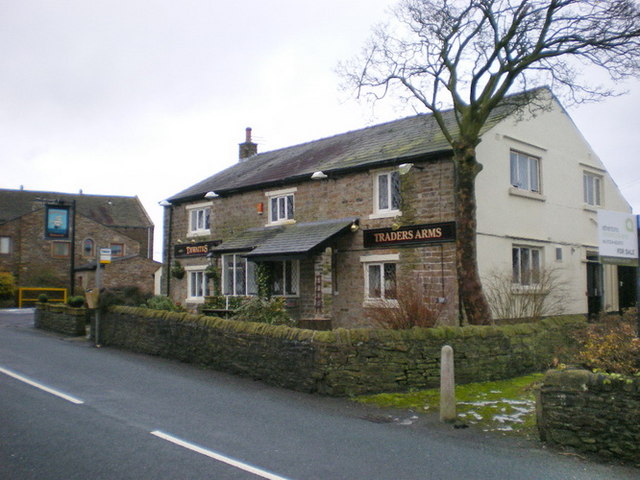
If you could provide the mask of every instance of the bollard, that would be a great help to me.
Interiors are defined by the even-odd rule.
[[[443,422],[454,422],[456,418],[455,381],[454,376],[454,365],[453,350],[451,346],[445,344],[441,350],[440,386],[440,420]]]

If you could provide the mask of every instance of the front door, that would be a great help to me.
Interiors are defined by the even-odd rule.
[[[621,311],[635,306],[636,304],[636,268],[627,266],[618,266],[619,298],[619,307]]]

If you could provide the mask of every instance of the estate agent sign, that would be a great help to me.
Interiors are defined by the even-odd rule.
[[[638,264],[638,230],[636,216],[631,214],[617,212],[598,210],[598,219],[599,253],[601,262],[604,263],[635,266]]]
[[[397,229],[388,228],[372,229],[363,231],[365,248],[409,245],[448,242],[455,241],[456,232],[455,229],[455,222],[445,222],[443,223],[404,226]]]

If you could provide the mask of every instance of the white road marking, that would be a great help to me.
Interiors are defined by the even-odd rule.
[[[269,480],[289,480],[285,477],[280,476],[259,468],[250,465],[226,456],[185,441],[171,435],[158,430],[150,432],[150,433],[155,436],[198,453],[227,464],[234,467],[256,475]]]
[[[65,400],[75,404],[84,404],[84,401],[75,397],[71,396],[59,391],[46,386],[40,383],[36,382],[14,372],[4,368],[0,367],[0,373],[4,373],[6,375],[46,392],[54,395]]]

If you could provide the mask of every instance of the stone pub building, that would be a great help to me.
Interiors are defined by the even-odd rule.
[[[299,321],[330,320],[333,328],[371,326],[384,309],[396,304],[402,295],[418,294],[439,312],[439,324],[460,324],[455,264],[454,178],[451,150],[431,115],[419,115],[261,154],[247,127],[245,143],[240,144],[238,163],[168,198],[165,202],[165,242],[163,291],[174,300],[195,309],[217,289],[226,297],[258,294],[260,272],[268,267],[271,293],[285,297],[290,314]],[[520,120],[496,111],[484,130],[477,155],[484,168],[477,180],[478,222],[478,261],[482,277],[497,269],[509,272],[514,288],[528,289],[543,268],[557,268],[567,283],[564,302],[567,313],[588,313],[590,301],[602,309],[619,309],[626,293],[620,290],[618,276],[630,273],[598,262],[596,213],[599,208],[623,212],[631,211],[605,169],[564,110],[548,90],[541,91],[550,98],[551,109]],[[587,291],[594,280],[601,288]]]

